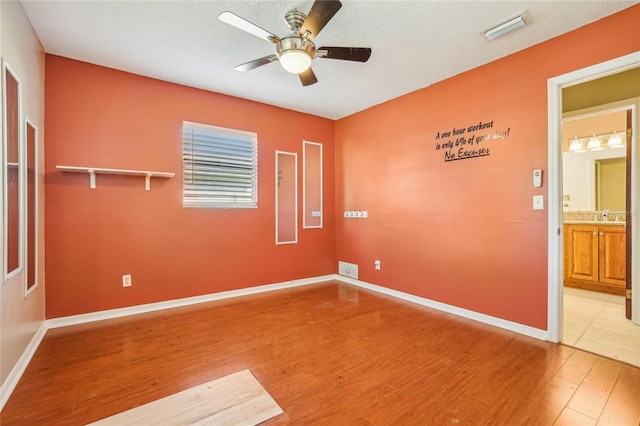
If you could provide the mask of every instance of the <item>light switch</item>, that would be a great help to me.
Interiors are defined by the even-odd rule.
[[[533,198],[533,209],[536,210],[543,210],[544,208],[544,199],[543,195],[534,195]]]

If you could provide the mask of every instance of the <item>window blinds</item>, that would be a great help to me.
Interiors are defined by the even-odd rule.
[[[183,126],[183,207],[236,208],[257,208],[257,135],[253,133],[188,122],[184,121]]]

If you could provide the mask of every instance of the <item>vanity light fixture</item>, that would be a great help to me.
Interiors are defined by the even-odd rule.
[[[526,25],[526,23],[521,15],[517,16],[509,20],[489,29],[484,32],[484,36],[490,41],[492,41],[496,39]]]
[[[619,134],[615,132],[615,129],[613,134],[612,134],[608,140],[607,145],[610,148],[624,148],[623,144],[622,139]]]
[[[592,150],[590,151],[595,151],[604,149],[601,144],[599,138],[595,136],[595,134],[593,134],[593,135],[589,140],[588,144],[587,145],[587,149]]]
[[[582,144],[578,138],[574,137],[569,146],[569,151],[572,152],[576,153],[585,152],[585,151]]]

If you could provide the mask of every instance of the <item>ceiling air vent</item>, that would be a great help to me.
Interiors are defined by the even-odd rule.
[[[511,19],[485,31],[483,34],[490,41],[492,41],[499,37],[503,36],[513,31],[526,25],[526,23],[523,18],[523,17],[519,15]]]

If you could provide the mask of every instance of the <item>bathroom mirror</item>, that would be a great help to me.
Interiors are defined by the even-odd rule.
[[[298,211],[297,207],[298,203],[297,194],[297,153],[286,152],[282,151],[276,151],[276,189],[275,193],[276,199],[276,244],[293,244],[297,243]]]
[[[563,156],[562,160],[563,198],[563,211],[575,211],[590,212],[607,210],[618,211],[625,211],[626,185],[628,186],[625,168],[627,149],[624,130],[631,126],[628,116],[629,109],[597,109],[590,108],[565,114],[562,124]]]
[[[608,149],[599,151],[590,151],[578,153],[563,153],[563,192],[564,198],[563,205],[564,211],[601,211],[607,209],[617,211],[626,211],[625,203],[626,177],[624,170],[626,159],[624,149]]]
[[[323,226],[323,160],[322,156],[323,152],[323,147],[321,143],[307,141],[303,141],[303,228],[322,228]]]

